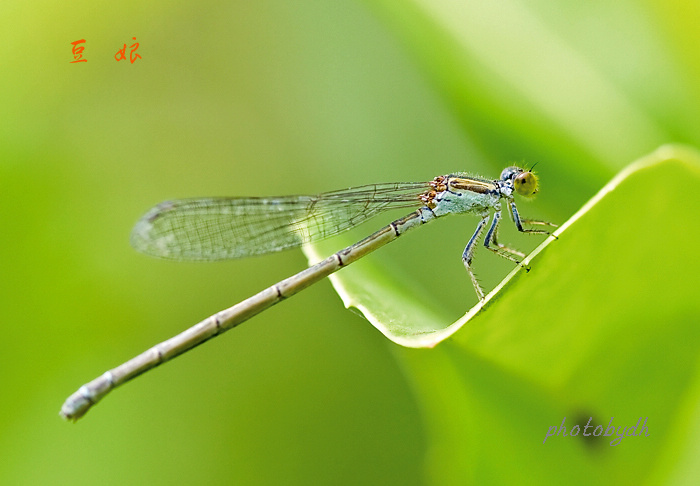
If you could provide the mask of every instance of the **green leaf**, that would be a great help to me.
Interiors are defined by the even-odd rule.
[[[491,482],[501,474],[506,478],[532,473],[543,479],[588,481],[591,465],[604,470],[609,481],[640,482],[651,473],[664,480],[678,468],[694,469],[688,459],[688,441],[698,442],[686,424],[698,422],[700,333],[697,288],[700,263],[695,250],[700,237],[696,211],[700,204],[700,154],[685,146],[665,146],[627,167],[557,231],[559,239],[546,241],[528,257],[533,271],[514,270],[489,296],[485,306],[478,306],[453,324],[441,318],[439,299],[429,299],[406,283],[388,278],[397,272],[384,268],[375,258],[330,277],[347,306],[356,307],[391,340],[407,346],[431,346],[453,334],[454,338],[430,351],[397,351],[422,401],[433,445],[429,471],[445,478],[469,477],[477,484]],[[567,427],[584,426],[590,416],[594,425],[634,426],[639,417],[648,417],[649,437],[626,437],[614,448],[609,437],[551,437],[542,445],[549,427],[560,425],[565,416]],[[530,461],[545,455],[549,460]]]
[[[459,117],[465,131],[482,142],[492,152],[507,158],[513,146],[522,156],[533,153],[550,160],[564,160],[581,172],[591,171],[593,164],[601,168],[615,168],[617,161],[627,160],[650,143],[658,145],[670,139],[664,128],[638,105],[631,103],[628,87],[617,81],[600,65],[596,50],[591,53],[591,39],[587,36],[581,46],[574,29],[562,29],[562,24],[573,24],[581,15],[580,7],[557,4],[556,13],[541,5],[504,0],[463,4],[449,0],[411,0],[403,2],[384,0],[366,0],[369,5],[382,16],[411,49],[424,71]],[[631,37],[646,26],[644,13],[627,9],[621,19]],[[652,65],[658,58],[649,47],[647,57]],[[606,10],[603,15],[613,15],[614,11]]]

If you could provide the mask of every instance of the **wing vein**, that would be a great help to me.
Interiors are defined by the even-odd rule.
[[[376,184],[323,193],[313,196],[302,195],[277,197],[207,198],[183,199],[164,202],[152,208],[135,225],[131,239],[132,244],[139,252],[166,259],[207,261],[239,258],[279,251],[336,235],[386,210],[421,206],[421,202],[418,196],[428,188],[428,182]]]

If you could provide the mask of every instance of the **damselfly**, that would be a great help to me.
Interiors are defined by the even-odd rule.
[[[67,419],[77,419],[114,388],[148,370],[220,334],[397,238],[410,229],[450,213],[472,213],[482,217],[461,256],[479,299],[484,300],[484,293],[472,270],[472,258],[483,231],[488,227],[484,240],[484,247],[519,265],[525,254],[498,243],[497,236],[501,215],[501,200],[505,201],[507,210],[519,231],[525,233],[550,234],[548,230],[524,228],[525,224],[557,226],[547,222],[521,219],[514,201],[514,194],[530,198],[538,191],[538,179],[532,171],[508,166],[497,180],[489,180],[461,173],[439,176],[429,182],[375,184],[310,196],[293,196],[269,198],[211,198],[175,200],[162,203],[151,209],[133,228],[131,243],[138,251],[160,258],[187,261],[206,261],[248,257],[296,247],[332,236],[351,228],[379,213],[391,209],[417,207],[414,211],[355,244],[227,309],[217,313],[178,335],[161,343],[84,385],[64,402],[60,415]]]

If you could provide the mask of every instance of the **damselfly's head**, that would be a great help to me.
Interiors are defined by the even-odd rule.
[[[501,180],[505,182],[511,182],[513,186],[514,191],[518,194],[525,197],[533,197],[538,191],[538,177],[530,170],[526,170],[516,166],[511,166],[503,170],[501,174]]]

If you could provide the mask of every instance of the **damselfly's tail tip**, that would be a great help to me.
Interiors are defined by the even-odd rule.
[[[73,415],[69,410],[65,410],[65,404],[64,406],[58,414],[62,419],[68,422],[71,422],[75,423],[80,417],[81,416]]]
[[[72,422],[75,423],[78,419],[80,417],[71,416],[68,414],[63,411],[65,410],[61,410],[58,415],[64,420],[68,422]]]
[[[75,422],[86,414],[94,402],[90,400],[79,390],[75,393],[66,399],[59,413],[60,417],[67,421]]]

